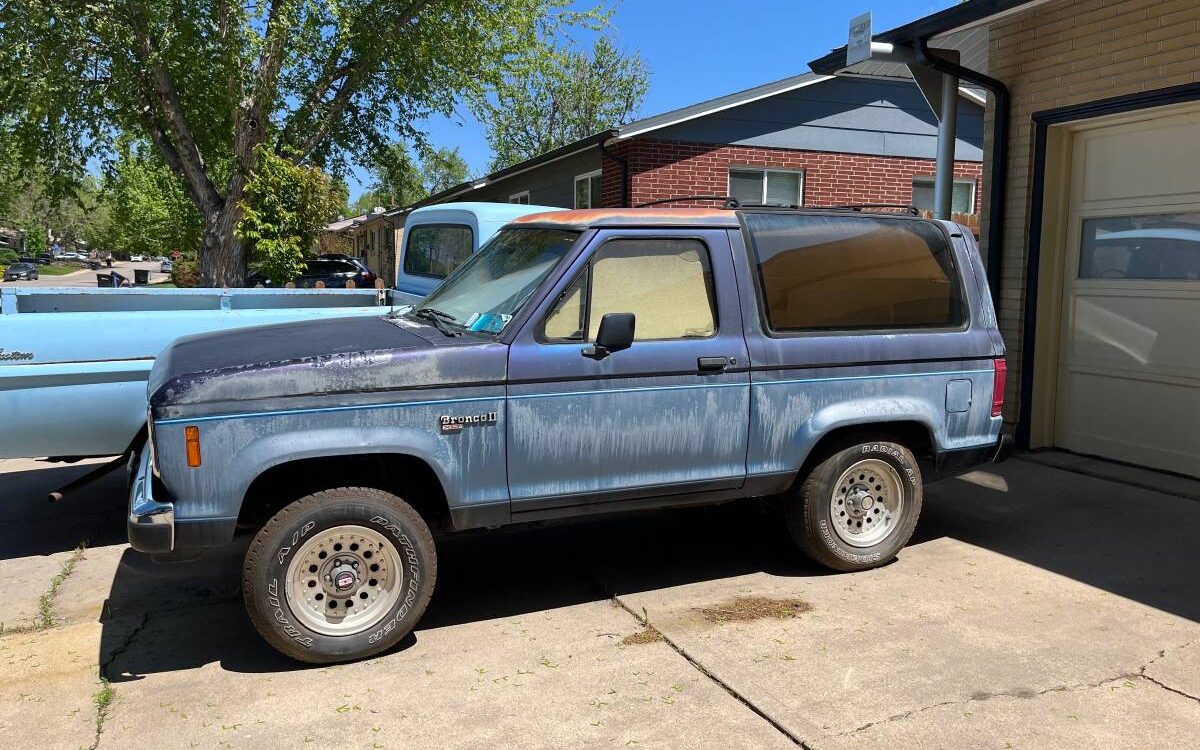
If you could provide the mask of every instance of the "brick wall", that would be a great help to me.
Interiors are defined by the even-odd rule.
[[[990,25],[989,73],[1007,84],[1013,97],[1000,307],[1001,328],[1009,348],[1009,372],[1020,373],[1023,347],[1022,332],[1033,154],[1034,112],[1200,81],[1200,0],[1059,0]],[[1020,377],[1009,376],[1005,416],[1012,421],[1017,413]],[[993,112],[989,109],[985,117],[985,133],[991,134]],[[990,137],[985,145],[984,165],[990,165]],[[982,236],[986,238],[988,216],[984,210]],[[985,182],[991,169],[984,168]]]
[[[807,205],[831,205],[861,203],[910,203],[913,177],[934,175],[934,160],[837,153],[637,139],[617,146],[612,152],[628,160],[631,179],[630,201],[634,205],[665,198],[700,194],[727,195],[730,166],[769,167],[804,171],[803,201]],[[605,158],[602,196],[605,206],[620,205],[620,165],[615,159]],[[975,162],[957,162],[955,175],[976,180],[976,212],[982,199],[982,164]]]

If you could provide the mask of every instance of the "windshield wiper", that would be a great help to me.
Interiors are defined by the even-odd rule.
[[[462,335],[461,331],[451,327],[451,324],[457,324],[456,318],[446,313],[436,309],[428,307],[423,307],[413,312],[412,315],[417,318],[429,321],[442,333],[448,337],[456,337]]]

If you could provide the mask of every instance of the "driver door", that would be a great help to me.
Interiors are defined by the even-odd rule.
[[[513,514],[648,497],[734,490],[745,482],[749,402],[748,362],[729,243],[724,230],[614,230],[598,232],[554,291],[549,294],[510,347],[507,457]],[[633,346],[596,360],[583,355],[606,313],[632,313],[636,316]]]

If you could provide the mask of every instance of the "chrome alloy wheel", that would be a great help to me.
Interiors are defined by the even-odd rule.
[[[869,547],[877,544],[894,532],[901,522],[906,498],[906,489],[898,471],[890,463],[877,459],[864,459],[847,468],[836,482],[831,499],[831,517],[835,532],[842,541],[854,547]]]
[[[384,536],[369,528],[353,525],[345,525],[324,530],[305,542],[292,559],[287,571],[287,597],[292,611],[306,627],[320,634],[334,636],[355,634],[373,626],[383,619],[401,595],[404,573],[397,550]]]

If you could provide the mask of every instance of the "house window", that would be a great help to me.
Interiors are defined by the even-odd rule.
[[[519,204],[526,205],[530,204],[530,192],[527,190],[509,196],[508,202],[511,204]]]
[[[952,197],[952,213],[975,214],[975,192],[976,184],[973,179],[957,178],[954,181]],[[912,205],[918,209],[931,211],[935,209],[934,178],[930,177],[915,177],[913,181],[912,198]]]
[[[737,200],[744,205],[802,205],[804,175],[802,171],[745,168],[730,168],[729,175],[729,196]]]
[[[602,182],[602,172],[599,170],[578,176],[574,180],[574,208],[579,209],[595,208],[599,206],[601,198]]]

